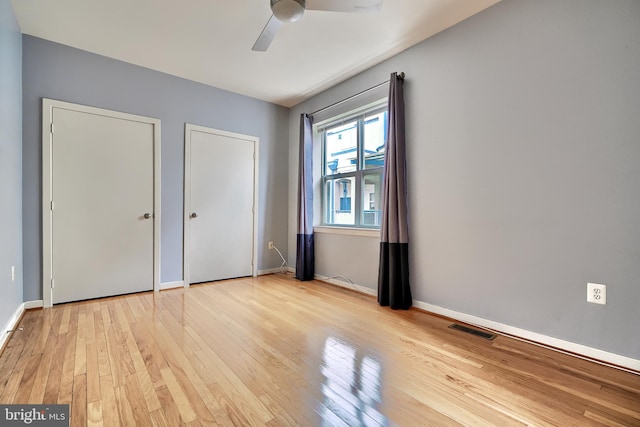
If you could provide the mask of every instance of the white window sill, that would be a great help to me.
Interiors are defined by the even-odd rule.
[[[380,238],[380,229],[345,227],[319,226],[314,226],[314,233],[334,234],[341,235],[348,235],[366,237],[373,237]]]

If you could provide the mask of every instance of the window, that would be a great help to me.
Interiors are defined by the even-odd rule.
[[[331,225],[376,228],[380,226],[381,214],[381,200],[387,118],[386,104],[378,104],[356,115],[347,115],[339,120],[327,121],[317,129],[322,139],[322,191],[323,225]]]

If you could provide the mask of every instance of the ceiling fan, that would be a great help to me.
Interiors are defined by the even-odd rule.
[[[265,26],[252,48],[253,51],[266,51],[273,40],[277,31],[283,22],[294,22],[300,19],[306,10],[330,11],[339,12],[368,12],[381,10],[382,0],[270,0],[270,4],[273,14]]]

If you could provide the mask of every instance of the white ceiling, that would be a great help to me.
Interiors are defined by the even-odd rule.
[[[13,0],[12,4],[23,33],[267,101],[290,107],[376,64],[498,2],[500,0],[384,0],[381,12],[361,14],[307,11],[300,21],[282,26],[267,52],[255,52],[250,50],[271,14],[268,0]]]

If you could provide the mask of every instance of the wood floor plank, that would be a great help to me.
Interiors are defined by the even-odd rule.
[[[62,362],[65,356],[67,345],[67,333],[58,335],[55,348],[53,354],[51,365],[49,370],[44,394],[42,398],[42,403],[47,404],[53,404],[57,403],[61,382],[62,372],[64,364]]]
[[[26,403],[38,404],[42,403],[45,395],[48,378],[51,371],[52,364],[55,353],[58,336],[53,333],[51,327],[47,327],[48,337],[40,363],[37,369],[37,372],[31,390],[29,397]]]
[[[91,403],[101,399],[100,383],[99,378],[100,378],[97,343],[95,339],[86,343],[86,365],[87,387],[87,402]],[[91,314],[89,317],[94,318]]]
[[[204,424],[217,423],[216,415],[220,413],[220,406],[211,393],[197,371],[193,367],[190,360],[183,354],[179,354],[177,360],[179,360],[178,365],[173,365],[172,370],[177,380],[187,396],[199,420]]]
[[[140,349],[132,332],[127,325],[126,330],[123,331],[128,353],[132,361],[136,376],[136,382],[138,383],[149,412],[159,409],[161,406],[156,394],[154,385],[142,355]]]
[[[65,334],[69,332],[69,326],[71,315],[72,305],[66,305],[61,309],[63,313],[62,315],[58,333],[61,334]]]
[[[211,393],[217,401],[220,408],[214,415],[219,425],[224,426],[232,425],[236,426],[240,425],[244,426],[252,424],[250,422],[245,416],[241,410],[236,407],[233,401],[229,399],[228,389],[222,390],[224,388],[214,383],[207,386]]]
[[[177,407],[183,422],[188,422],[196,420],[197,416],[188,398],[178,382],[170,368],[165,368],[161,370],[161,374],[172,397]]]
[[[100,376],[101,401],[103,420],[103,426],[121,426],[118,404],[116,399],[114,386],[111,376]]]
[[[40,309],[33,312],[33,316],[29,316],[29,319],[23,327],[23,331],[19,335],[24,344],[21,356],[16,365],[15,369],[19,370],[24,369],[26,364],[28,361],[28,357],[41,352],[35,351],[43,331],[42,332],[44,310]]]
[[[107,347],[107,352],[109,359],[110,374],[115,387],[124,385],[125,377],[128,374],[132,372],[126,372],[126,364],[124,360],[125,356],[123,347],[124,343],[122,342],[121,333],[115,323],[111,323],[105,331]]]
[[[60,383],[58,393],[57,403],[62,404],[70,404],[72,399],[73,384],[75,361],[76,334],[75,330],[67,335],[67,345],[62,365],[62,370],[60,374]]]
[[[96,331],[95,312],[94,308],[96,305],[99,306],[99,304],[94,302],[88,301],[85,306],[85,312],[86,316],[85,320],[84,337],[87,344],[95,343],[97,336]]]
[[[86,374],[86,355],[87,347],[86,349],[87,338],[87,317],[86,306],[81,305],[78,311],[78,325],[76,331],[76,344],[75,351],[74,376]]]
[[[87,425],[87,385],[86,374],[82,374],[74,377],[73,386],[73,397],[71,403],[70,413],[71,425],[73,427],[83,427]]]
[[[41,310],[41,316],[42,321],[39,326],[35,345],[32,351],[32,354],[40,354],[44,353],[50,333],[52,326],[53,313],[48,310]]]
[[[8,380],[3,391],[2,395],[0,395],[0,402],[3,402],[5,404],[13,404],[15,400],[16,393],[17,393],[21,383],[24,371],[13,371]]]
[[[416,310],[396,311],[378,306],[373,298],[315,281],[299,282],[289,275],[278,274],[256,278],[241,278],[159,292],[151,292],[61,305],[26,311],[19,325],[25,330],[14,332],[0,358],[0,403],[70,403],[73,425],[84,426],[294,426],[415,425],[438,426],[640,426],[640,376],[502,336],[489,341],[448,328],[451,321]]]
[[[98,311],[93,313],[94,317],[95,333],[96,334],[95,339],[96,350],[98,359],[98,368],[99,376],[111,375],[111,369],[107,341],[103,319],[103,311]],[[97,306],[101,308],[101,305]]]
[[[11,375],[14,371],[14,367],[19,357],[22,350],[21,346],[7,346],[4,351],[3,356],[0,360],[0,395],[1,397],[9,379]]]
[[[144,396],[138,381],[138,374],[129,374],[126,378],[126,383],[125,388],[127,397],[135,420],[135,424],[139,426],[150,425],[151,423],[151,419],[149,413],[149,409],[146,404]]]
[[[160,372],[161,369],[168,367],[168,365],[162,352],[152,338],[152,334],[142,322],[140,322],[131,329],[133,334],[141,356],[144,362],[146,370],[153,387],[157,389],[165,385],[164,380]]]
[[[150,413],[151,420],[154,427],[170,427],[169,423],[165,417],[164,412],[161,408]]]
[[[121,425],[126,427],[131,426],[136,426],[136,422],[135,418],[126,389],[125,384],[120,386],[115,386],[114,393],[116,402],[118,407],[118,411],[120,416],[120,421]]]
[[[25,369],[19,386],[14,398],[14,403],[27,403],[35,382],[37,373],[42,360],[42,354],[37,354],[30,357]]]
[[[177,426],[181,424],[181,417],[177,405],[172,396],[167,386],[163,384],[163,386],[157,389],[157,394],[162,406],[163,419],[165,420],[170,427]]]
[[[92,401],[87,404],[87,427],[103,427],[104,425],[103,419],[102,404],[101,399],[96,401]]]
[[[594,411],[589,410],[584,412],[584,417],[590,420],[593,420],[603,425],[611,427],[623,427],[636,425],[640,425],[638,422],[631,419],[622,419],[621,417],[611,416],[607,414],[601,413]]]

